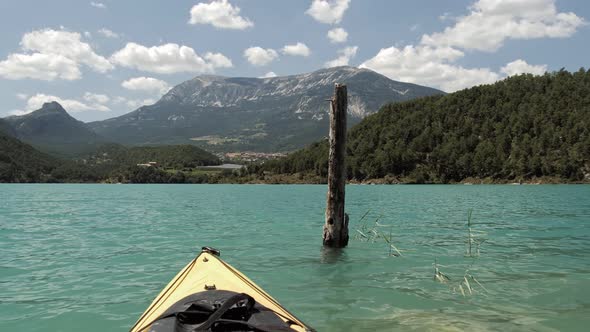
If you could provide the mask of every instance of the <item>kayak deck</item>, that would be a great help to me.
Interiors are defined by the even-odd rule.
[[[314,331],[297,318],[283,307],[273,298],[243,274],[217,256],[207,251],[203,251],[202,253],[186,265],[169,283],[159,294],[131,329],[131,332],[149,331],[150,326],[172,305],[189,295],[213,289],[230,291],[248,294],[257,302],[273,311],[295,331]]]

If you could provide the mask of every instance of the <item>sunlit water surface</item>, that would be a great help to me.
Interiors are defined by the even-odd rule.
[[[586,331],[590,323],[590,186],[347,186],[347,204],[353,238],[363,223],[390,225],[393,243],[402,251],[403,257],[390,257],[385,241],[365,242],[352,238],[349,247],[339,254],[322,250],[321,241],[326,186],[206,185],[0,185],[0,331],[127,331],[164,285],[205,245],[220,248],[223,258],[254,280],[292,312],[319,331],[504,331],[523,330],[546,331]],[[473,208],[473,228],[483,240],[479,259],[465,258],[466,215]],[[482,286],[471,283],[474,293],[462,295],[458,286],[466,273],[476,278]],[[450,281],[447,285],[433,281],[433,264],[435,257]],[[388,234],[390,227],[378,228]]]

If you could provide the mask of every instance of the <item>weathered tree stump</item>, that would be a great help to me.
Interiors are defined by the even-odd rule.
[[[347,89],[346,85],[336,84],[334,96],[331,100],[330,115],[329,148],[328,182],[327,205],[325,215],[325,223],[323,229],[323,246],[344,248],[348,243],[349,238],[348,231],[348,216],[345,212],[345,194],[346,172],[345,158],[346,150],[346,128],[347,106]]]

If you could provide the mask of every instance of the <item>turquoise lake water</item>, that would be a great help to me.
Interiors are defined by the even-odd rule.
[[[349,247],[339,253],[322,250],[321,241],[326,187],[310,185],[283,186],[261,185],[0,185],[0,331],[127,331],[167,282],[206,245],[221,249],[222,258],[245,273],[302,320],[321,331],[586,331],[590,321],[590,185],[505,186],[347,186],[347,207],[352,237],[363,224],[373,225],[376,219],[402,253],[403,257],[391,257],[385,241],[367,242],[352,238]],[[473,228],[482,241],[479,258],[465,257],[466,219],[471,208]],[[435,258],[451,279],[446,285],[433,281]],[[469,280],[474,293],[462,295],[459,286],[465,274],[475,277],[482,287]]]

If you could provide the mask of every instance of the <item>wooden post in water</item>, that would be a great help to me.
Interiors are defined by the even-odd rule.
[[[348,231],[348,216],[345,212],[345,194],[346,172],[345,158],[346,150],[346,128],[347,106],[347,89],[346,85],[336,84],[334,96],[331,100],[330,115],[329,144],[328,184],[327,203],[325,215],[325,223],[323,229],[323,245],[329,247],[335,247],[340,248],[345,247],[348,243],[349,238]]]

